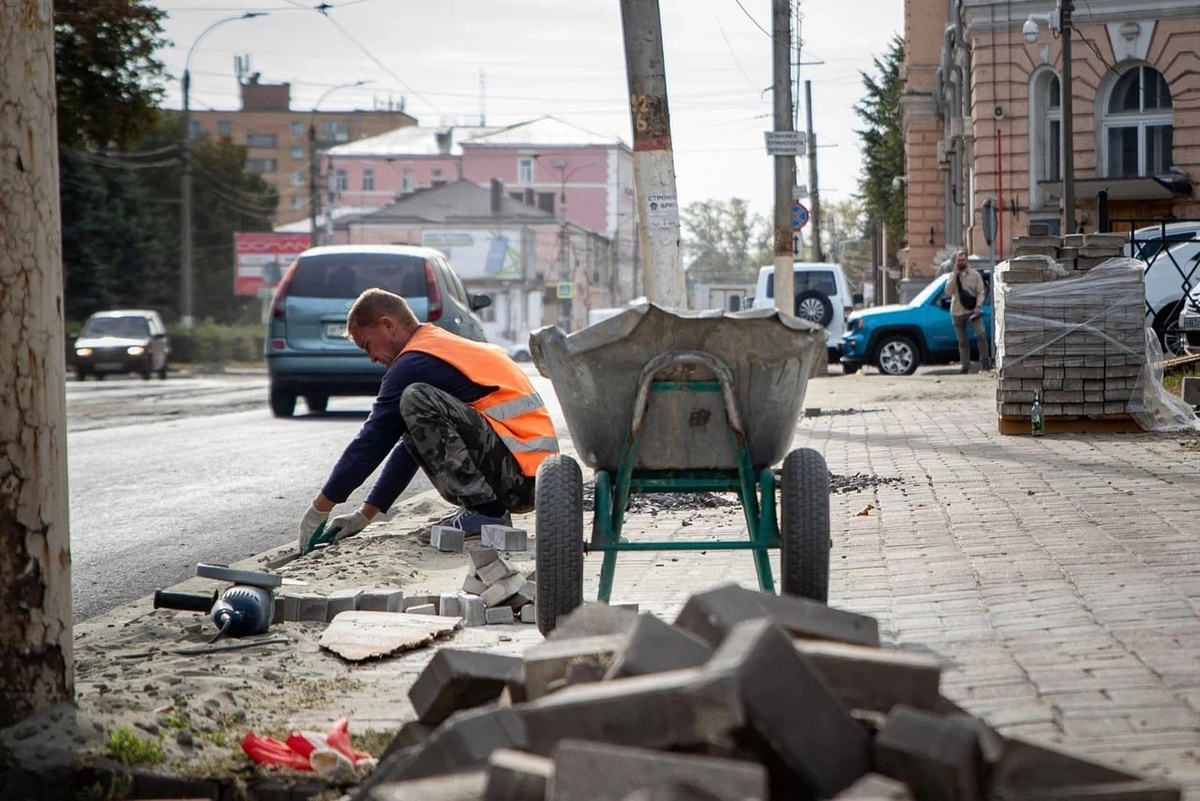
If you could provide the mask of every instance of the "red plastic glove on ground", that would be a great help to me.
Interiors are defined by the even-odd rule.
[[[243,739],[243,750],[251,759],[260,764],[280,766],[303,771],[315,771],[323,775],[332,775],[342,771],[354,771],[374,766],[375,761],[370,754],[353,749],[348,731],[348,719],[342,718],[337,721],[326,735],[312,732],[293,731],[284,743],[248,732]]]

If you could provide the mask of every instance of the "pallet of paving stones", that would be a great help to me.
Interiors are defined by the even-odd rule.
[[[1064,416],[1043,416],[1043,430],[1045,434],[1071,434],[1100,433],[1121,434],[1142,432],[1144,430],[1133,416],[1127,414]],[[1030,435],[1032,431],[1031,420],[1028,414],[1023,415],[1001,415],[998,419],[998,432],[1003,435]]]
[[[517,656],[441,648],[408,691],[417,718],[400,728],[373,773],[348,794],[355,801],[656,801],[723,801],[862,798],[961,801],[1012,799],[1179,801],[1180,789],[1171,783],[999,733],[940,694],[940,660],[900,648],[880,646],[877,620],[806,599],[768,594],[729,584],[691,597],[673,622],[605,604],[585,604],[561,619],[545,640]]]

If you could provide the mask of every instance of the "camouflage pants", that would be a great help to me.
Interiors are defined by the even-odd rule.
[[[445,392],[426,384],[412,384],[401,395],[400,410],[409,432],[404,436],[405,445],[440,495],[451,504],[473,507],[499,500],[510,512],[527,512],[534,508],[534,478],[524,476],[517,461],[482,414]]]

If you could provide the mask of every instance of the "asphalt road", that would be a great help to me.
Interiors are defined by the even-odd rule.
[[[230,563],[295,540],[295,525],[344,447],[366,417],[371,398],[332,399],[329,414],[308,416],[298,403],[298,416],[289,420],[273,418],[266,405],[266,376],[186,377],[147,381],[137,378],[67,383],[68,449],[71,542],[75,620],[85,620],[195,575],[196,563]],[[404,497],[431,488],[420,474]],[[356,505],[372,482],[368,481],[348,502]]]

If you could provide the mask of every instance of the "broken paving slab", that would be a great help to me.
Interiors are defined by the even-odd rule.
[[[501,748],[489,755],[487,769],[488,779],[483,801],[545,801],[548,784],[554,774],[554,763],[551,759],[515,750]]]
[[[903,782],[912,789],[917,798],[950,801],[975,801],[983,795],[982,758],[976,730],[957,717],[946,717],[900,704],[891,710],[884,725],[874,740],[874,767],[881,774]]]
[[[435,616],[398,613],[357,611],[341,613],[322,633],[318,645],[349,661],[360,661],[387,656],[396,653],[426,646],[438,639],[450,636],[461,627],[460,620]]]
[[[558,618],[554,628],[546,638],[552,641],[586,637],[627,633],[633,626],[637,619],[637,610],[601,602],[586,602],[566,615]]]
[[[939,662],[931,657],[904,651],[817,640],[795,640],[795,647],[809,658],[820,674],[849,707],[887,714],[897,703],[932,711],[937,710],[941,699],[939,689],[941,670]]]
[[[705,663],[712,654],[712,648],[701,639],[688,632],[670,625],[650,613],[646,613],[639,616],[629,633],[627,642],[615,656],[605,676],[606,680],[700,666]]]
[[[441,648],[437,652],[414,682],[408,693],[420,723],[437,726],[456,711],[476,707],[495,700],[500,696],[510,672],[521,667],[523,661],[518,657],[505,656],[461,649]]]
[[[526,697],[532,700],[547,694],[552,683],[565,677],[569,665],[573,663],[591,662],[606,670],[611,664],[614,654],[624,647],[628,638],[627,634],[605,635],[564,640],[547,640],[526,649],[522,657],[524,665],[524,686]]]

